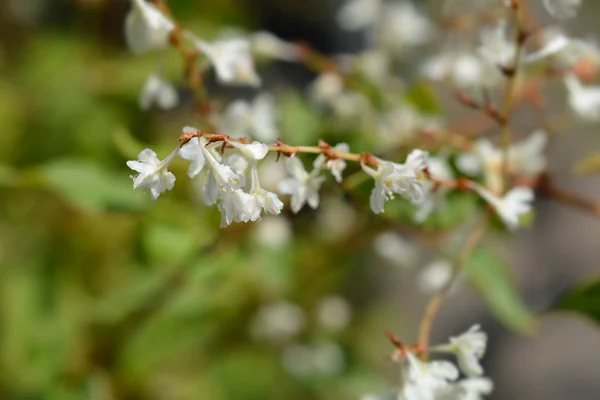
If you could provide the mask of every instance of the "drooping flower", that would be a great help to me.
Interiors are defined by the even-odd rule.
[[[256,207],[256,203],[250,194],[246,193],[240,189],[238,189],[231,191],[224,191],[219,194],[220,201],[217,206],[221,213],[221,222],[220,227],[223,228],[228,226],[233,222],[241,222],[256,221],[260,216],[260,209]]]
[[[149,188],[152,200],[156,200],[160,194],[173,188],[176,177],[166,169],[178,153],[178,147],[173,152],[162,161],[159,160],[155,152],[150,149],[146,149],[139,153],[138,160],[133,160],[127,161],[127,166],[139,174],[130,177],[133,179],[133,189]]]
[[[430,181],[423,182],[423,196],[420,201],[415,204],[417,209],[414,218],[416,222],[424,222],[430,214],[437,208],[443,208],[446,203],[445,198],[446,200],[447,188],[436,188],[434,183]],[[439,155],[427,157],[428,170],[432,177],[444,180],[449,180],[454,178],[454,175],[445,157]]]
[[[151,74],[148,78],[140,95],[139,102],[140,108],[143,110],[147,110],[155,104],[161,109],[166,110],[176,107],[179,102],[179,97],[176,88],[169,82],[165,80],[158,74]]]
[[[271,33],[266,31],[260,31],[253,34],[250,39],[252,50],[257,56],[267,57],[273,59],[288,61],[298,61],[301,55],[301,51],[299,47],[293,43],[287,42],[283,40]]]
[[[398,194],[413,202],[418,202],[423,195],[422,183],[419,178],[419,174],[423,171],[427,164],[427,153],[421,150],[415,150],[408,155],[405,164],[400,164],[382,160],[378,160],[379,164],[376,171],[367,165],[361,165],[365,172],[375,179],[375,186],[371,194],[370,201],[371,210],[378,215],[384,211],[384,205],[385,201],[393,198],[394,194]]]
[[[196,177],[204,168],[206,164],[206,159],[202,150],[201,147],[205,147],[207,145],[207,141],[202,138],[194,137],[187,143],[182,146],[179,152],[179,156],[183,159],[187,160],[191,162],[188,168],[188,176],[192,178]],[[184,127],[184,132],[186,131]]]
[[[499,197],[476,183],[471,183],[472,188],[493,207],[496,212],[510,230],[516,230],[519,226],[519,220],[521,216],[530,212],[532,207],[531,203],[534,201],[534,193],[532,189],[528,187],[516,187],[507,192],[503,197]]]
[[[573,74],[569,74],[564,79],[568,94],[568,102],[571,108],[581,119],[592,122],[600,121],[600,86],[584,86],[578,78]]]
[[[544,0],[543,2],[546,9],[550,14],[556,18],[561,19],[568,19],[572,18],[576,16],[579,8],[581,6],[582,0]]]
[[[205,195],[205,201],[207,205],[213,205],[222,194],[231,194],[235,191],[243,187],[245,183],[244,177],[232,169],[229,165],[221,164],[207,148],[206,146],[199,146],[206,161],[208,172],[204,189]],[[231,202],[237,198],[230,198]]]
[[[250,50],[250,43],[248,39],[239,37],[237,38],[224,39],[213,43],[208,43],[189,34],[187,36],[193,40],[198,49],[206,55],[214,67],[218,79],[222,84],[260,86],[261,81],[255,70],[254,63]]]
[[[283,204],[275,193],[266,190],[261,187],[259,181],[258,172],[256,168],[252,168],[251,173],[251,187],[249,193],[253,198],[259,211],[261,207],[267,213],[276,215],[280,214],[283,208]]]
[[[320,169],[315,167],[309,174],[305,169],[301,161],[295,157],[288,157],[285,160],[287,170],[291,177],[283,180],[279,183],[278,188],[279,192],[283,194],[291,195],[291,208],[294,213],[298,213],[303,206],[307,203],[311,208],[316,209],[319,204],[319,190],[325,178],[319,175]]]
[[[340,158],[332,159],[327,159],[324,154],[320,154],[314,161],[313,166],[315,169],[319,169],[325,166],[330,170],[332,174],[335,178],[338,183],[342,183],[342,173],[346,166],[345,160]],[[332,148],[333,151],[337,151],[346,153],[349,152],[349,145],[346,143],[339,143]]]
[[[436,346],[432,348],[432,351],[449,352],[456,354],[460,368],[467,376],[480,376],[484,373],[479,361],[483,356],[485,352],[487,344],[487,334],[480,330],[480,325],[474,325],[469,330],[458,336],[450,338],[450,343],[445,345]]]
[[[407,364],[404,373],[405,382],[400,394],[400,398],[404,400],[432,400],[436,399],[436,393],[443,389],[447,388],[451,382],[456,380],[459,376],[459,372],[455,365],[447,361],[436,361],[426,362],[419,360],[412,352],[407,352],[406,355]]]
[[[159,50],[164,48],[168,45],[170,33],[175,27],[174,23],[162,13],[152,4],[144,0],[132,0],[132,8],[126,18],[125,25],[125,36],[127,44],[131,51],[137,54],[152,50]]]

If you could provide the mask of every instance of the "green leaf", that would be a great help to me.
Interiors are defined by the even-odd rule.
[[[321,129],[321,118],[314,109],[304,101],[302,97],[296,94],[289,94],[282,99],[278,117],[280,122],[282,137],[285,141],[290,141],[294,143],[316,143]]]
[[[600,324],[600,278],[596,278],[596,279],[577,286],[571,289],[559,299],[554,309],[562,311],[569,311],[576,312],[585,316]]]
[[[404,100],[420,112],[427,114],[441,114],[441,108],[430,85],[423,82],[412,85],[403,95]]]
[[[53,190],[73,206],[83,211],[94,212],[113,209],[134,211],[144,209],[147,203],[147,199],[139,193],[133,191],[131,182],[128,178],[128,172],[124,168],[121,175],[114,174],[88,162],[74,159],[63,159],[48,164],[33,171],[34,175],[40,174],[41,183]]]
[[[493,314],[508,327],[521,333],[531,334],[536,328],[536,318],[520,297],[507,266],[489,252],[481,249],[475,249],[464,266],[465,273],[469,281],[487,302]]]

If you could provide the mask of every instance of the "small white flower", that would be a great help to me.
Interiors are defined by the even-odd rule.
[[[510,170],[524,176],[531,177],[535,177],[545,170],[547,164],[547,160],[544,151],[548,140],[548,136],[546,132],[542,130],[536,130],[530,134],[527,138],[516,144],[510,146],[509,151],[509,164]]]
[[[259,182],[258,171],[254,166],[251,171],[251,187],[249,192],[260,212],[260,207],[267,213],[276,215],[280,214],[283,208],[283,204],[275,193],[266,190],[261,187]]]
[[[204,168],[206,164],[206,161],[202,147],[206,147],[207,141],[202,138],[194,137],[187,143],[182,146],[179,151],[179,156],[183,159],[187,160],[191,162],[188,171],[188,176],[192,178],[196,177]],[[183,132],[195,132],[198,130],[192,127],[184,127]]]
[[[408,48],[424,45],[434,37],[435,32],[433,23],[411,2],[407,1],[387,3],[381,16],[380,28],[381,30],[381,40],[384,47],[395,53],[400,54]]]
[[[341,28],[348,31],[355,31],[371,27],[376,23],[380,14],[381,6],[382,5],[380,0],[346,0],[337,13],[337,21]]]
[[[485,29],[481,33],[481,45],[478,50],[479,55],[490,64],[499,67],[511,67],[514,63],[516,52],[516,47],[513,40],[508,39],[507,34],[507,25],[506,20],[503,20],[494,27]]]
[[[584,86],[576,76],[572,74],[570,74],[565,77],[565,83],[568,93],[568,102],[572,110],[581,118],[586,121],[595,122],[600,120],[600,86]]]
[[[424,193],[422,199],[417,203],[415,205],[417,209],[414,218],[416,222],[424,222],[433,210],[442,208],[447,204],[445,202],[447,190],[446,188],[436,188],[434,183],[430,181],[426,181],[423,185],[423,189]],[[427,162],[428,166],[428,170],[432,177],[439,179],[451,180],[455,177],[445,157],[438,155],[436,156],[430,156]]]
[[[480,330],[480,325],[474,325],[469,330],[458,336],[450,338],[450,344],[432,347],[432,351],[450,352],[456,354],[460,368],[467,376],[480,376],[484,373],[479,361],[483,356],[485,352],[487,344],[487,334]]]
[[[245,182],[244,177],[233,170],[230,166],[219,163],[211,152],[204,146],[199,146],[203,154],[209,169],[204,189],[205,195],[205,201],[207,205],[211,205],[215,203],[220,194],[230,194],[244,186]]]
[[[140,95],[139,102],[140,108],[143,110],[148,110],[151,106],[155,104],[161,109],[166,110],[176,107],[179,101],[179,97],[176,89],[170,82],[166,81],[158,74],[151,74],[148,78]]]
[[[206,42],[188,34],[197,46],[209,59],[214,67],[218,79],[222,84],[242,85],[259,86],[261,82],[255,70],[254,63],[250,51],[250,44],[247,38],[236,38],[226,39],[212,43]]]
[[[459,372],[455,365],[447,361],[440,361],[424,362],[420,360],[411,352],[407,352],[407,367],[405,371],[405,382],[401,392],[402,399],[409,400],[434,400],[438,391],[448,387],[450,382],[455,381],[459,376]]]
[[[352,314],[351,309],[346,299],[339,296],[329,296],[320,300],[317,306],[317,319],[320,325],[331,331],[337,332],[342,330],[347,327],[351,319]]]
[[[581,6],[582,0],[544,0],[544,5],[547,10],[550,14],[556,18],[561,19],[568,19],[572,18],[576,16],[579,8]]]
[[[254,99],[251,103],[241,100],[236,100],[227,107],[220,125],[220,130],[234,137],[252,137],[260,140],[264,142],[273,142],[277,137],[277,130],[275,124],[275,115],[273,97],[267,94],[261,94]]]
[[[526,62],[535,62],[549,57],[554,56],[561,52],[565,51],[571,45],[572,41],[565,34],[560,31],[552,31],[552,34],[549,33],[542,36],[545,42],[541,48],[537,51],[533,53],[526,56],[524,60]]]
[[[519,220],[521,216],[530,212],[532,207],[531,203],[534,201],[534,194],[531,188],[527,187],[516,187],[507,192],[503,197],[499,197],[477,184],[471,182],[471,185],[479,194],[483,198],[493,207],[499,216],[510,230],[516,230],[519,226]]]
[[[402,236],[397,233],[390,231],[379,234],[373,242],[373,248],[378,257],[398,267],[410,267],[416,264],[418,260],[418,252],[415,246]]]
[[[409,155],[405,163],[401,164],[380,160],[376,171],[366,165],[362,165],[363,170],[368,174],[375,179],[375,186],[371,194],[370,201],[371,210],[376,214],[381,214],[384,210],[384,202],[392,198],[394,194],[399,194],[412,202],[416,202],[420,200],[423,194],[422,182],[419,179],[418,174],[423,171],[427,164],[427,153],[421,150],[414,150]]]
[[[147,148],[138,154],[138,160],[127,161],[127,166],[140,174],[131,177],[133,180],[133,189],[150,188],[152,200],[156,200],[160,194],[173,188],[176,177],[166,169],[178,153],[178,147],[168,156],[162,161],[159,160],[155,152]]]
[[[174,28],[173,22],[158,10],[154,5],[143,0],[132,0],[132,8],[126,18],[125,25],[125,36],[127,44],[131,51],[137,54],[150,50],[156,50],[165,48],[169,42],[169,37],[171,32]]]
[[[253,34],[250,39],[253,51],[256,55],[285,61],[295,61],[299,60],[301,53],[300,48],[293,43],[286,42],[273,34],[265,31],[261,31]]]
[[[238,150],[244,157],[249,162],[254,165],[257,161],[261,160],[265,157],[268,152],[268,147],[266,144],[256,141],[249,144],[246,144],[233,141],[230,141],[229,144]]]
[[[332,174],[335,178],[338,183],[342,183],[342,173],[346,166],[346,163],[344,159],[331,159],[327,160],[325,154],[320,154],[315,160],[313,165],[315,169],[320,169],[324,165],[330,170]],[[339,143],[332,148],[332,150],[347,153],[349,152],[349,145],[346,143]]]
[[[419,288],[426,293],[435,293],[445,285],[451,279],[453,270],[452,263],[447,260],[435,260],[424,267],[420,273],[418,279]]]
[[[295,157],[287,157],[285,161],[288,172],[292,177],[285,179],[279,183],[278,188],[279,192],[283,194],[291,195],[291,208],[294,213],[298,213],[303,206],[307,203],[311,208],[316,209],[319,204],[319,190],[325,178],[319,175],[320,169],[316,167],[310,174],[306,171],[301,161]]]
[[[436,400],[482,400],[482,396],[490,394],[493,389],[493,384],[491,380],[487,378],[477,377],[472,377],[453,383],[448,387],[439,391]]]
[[[222,217],[220,227],[223,228],[228,226],[233,222],[243,222],[254,221],[258,219],[260,215],[260,208],[257,208],[256,203],[251,195],[242,191],[241,188],[233,191],[220,192],[220,201],[218,205]]]

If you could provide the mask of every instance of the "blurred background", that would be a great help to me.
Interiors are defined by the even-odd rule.
[[[325,186],[320,208],[220,229],[218,209],[201,206],[194,188],[185,178],[185,164],[176,162],[170,167],[179,178],[174,189],[153,203],[146,194],[133,190],[126,162],[148,146],[164,157],[174,147],[182,125],[202,125],[181,75],[182,63],[176,56],[132,55],[126,48],[122,26],[131,2],[122,0],[2,0],[0,12],[0,399],[157,399],[359,399],[366,393],[385,393],[397,383],[397,367],[385,357],[394,350],[383,332],[390,330],[407,343],[415,342],[419,320],[429,296],[421,270],[438,256],[438,240],[454,241],[450,228],[467,217],[469,201],[459,197],[452,215],[430,223],[424,232],[405,221],[406,210],[392,210],[385,218],[373,216],[368,207],[369,184],[349,193],[331,180]],[[499,321],[475,289],[464,282],[450,295],[435,325],[433,342],[441,342],[479,322],[491,338],[483,366],[496,385],[491,399],[565,400],[599,400],[600,330],[591,322],[576,315],[547,312],[565,289],[598,273],[600,221],[592,216],[539,199],[533,227],[506,240],[502,234],[490,238],[490,245],[506,264],[528,309],[539,316],[532,334],[519,333]],[[271,31],[285,40],[303,40],[325,54],[350,53],[365,48],[365,33],[347,33],[336,27],[335,14],[341,3],[334,0],[170,0],[171,11],[183,25],[201,36],[214,37],[224,27]],[[305,100],[307,87],[317,75],[304,67],[287,63],[277,63],[259,68],[265,91],[277,93],[280,135],[289,143],[311,145],[321,138],[349,142],[359,150],[372,150],[373,143],[349,129],[342,134]],[[569,172],[575,160],[600,145],[596,126],[577,126],[557,138],[551,150],[551,166],[563,186],[600,199],[600,181],[592,177],[573,177]],[[159,62],[163,63],[164,75],[177,86],[182,103],[172,111],[140,111],[137,99],[147,77]],[[580,18],[570,26],[578,35],[595,36],[598,5],[588,1]],[[209,93],[220,101],[253,95],[249,89],[222,89],[208,76]],[[418,3],[434,17],[441,13],[434,1]],[[459,107],[448,100],[447,111],[456,112]]]

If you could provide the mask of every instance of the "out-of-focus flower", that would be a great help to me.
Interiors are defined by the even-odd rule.
[[[213,43],[206,42],[188,33],[188,37],[195,43],[196,47],[206,55],[214,67],[218,79],[222,84],[260,86],[261,81],[255,70],[254,63],[250,50],[250,43],[248,39],[239,37],[220,40]]]
[[[169,82],[165,80],[158,74],[151,74],[148,78],[140,95],[139,102],[140,108],[143,110],[148,110],[151,106],[155,104],[160,108],[166,110],[176,107],[179,102],[179,97],[176,88]]]
[[[450,352],[456,354],[460,368],[467,376],[480,376],[484,373],[479,361],[485,353],[487,342],[487,334],[480,330],[480,325],[474,325],[469,330],[458,336],[450,338],[450,343],[445,345],[434,346],[431,351]]]
[[[388,231],[378,235],[373,242],[373,248],[377,256],[394,265],[400,267],[410,267],[416,264],[418,259],[418,252],[414,245],[409,242],[402,236],[394,232]]]
[[[127,44],[131,51],[137,54],[152,50],[159,50],[164,48],[168,45],[170,33],[174,29],[174,25],[172,21],[158,10],[154,5],[144,0],[132,0],[132,8],[126,18],[125,25],[125,36]]]
[[[380,0],[346,0],[338,12],[337,17],[338,24],[344,29],[348,31],[355,31],[371,27],[376,23],[379,17],[382,4]]]
[[[499,197],[477,184],[471,182],[471,185],[479,194],[483,198],[491,205],[499,216],[510,230],[516,230],[519,226],[519,220],[521,216],[530,212],[532,207],[531,203],[534,201],[534,194],[531,188],[527,187],[516,187],[507,192],[503,197]]]
[[[582,0],[544,0],[543,2],[545,7],[550,14],[556,18],[561,19],[568,19],[572,18],[576,16],[579,8],[581,6]]]
[[[343,92],[343,81],[339,74],[330,72],[326,72],[319,75],[311,85],[310,90],[309,88],[310,95],[313,101],[318,104],[330,104]]]
[[[414,217],[416,222],[422,222],[437,208],[441,208],[445,206],[445,201],[447,192],[447,188],[435,188],[435,184],[429,180],[423,183],[424,194],[423,194],[422,200],[415,204],[417,210]],[[438,155],[436,156],[429,156],[427,161],[429,174],[436,179],[449,180],[453,179],[454,175],[445,157]]]
[[[316,307],[317,319],[320,325],[331,331],[336,332],[340,331],[347,327],[351,319],[352,314],[351,309],[346,299],[339,296],[329,296],[320,300]]]
[[[298,61],[301,54],[300,48],[293,43],[287,42],[283,40],[271,33],[266,31],[260,31],[253,34],[250,39],[252,50],[257,56],[286,61]]]
[[[406,1],[387,3],[380,20],[381,38],[383,47],[390,50],[394,54],[402,54],[405,50],[428,43],[435,35],[434,25],[420,10],[416,8],[412,2]]]
[[[254,99],[251,103],[241,100],[236,100],[227,107],[220,123],[220,131],[224,132],[233,137],[244,137],[248,136],[266,142],[273,142],[277,137],[277,130],[275,124],[275,117],[273,100],[272,96],[265,94],[261,94]]]
[[[298,305],[285,301],[281,301],[270,304],[261,307],[251,323],[251,329],[253,333],[260,338],[274,342],[282,342],[290,339],[301,331],[305,325],[305,316],[303,310]]]
[[[381,214],[384,210],[384,205],[385,201],[393,198],[394,194],[399,194],[412,202],[416,202],[420,200],[423,194],[422,183],[419,179],[418,175],[426,167],[427,157],[427,153],[417,149],[409,154],[405,163],[400,164],[382,160],[378,160],[379,164],[377,170],[375,170],[365,165],[361,165],[364,171],[369,175],[375,179],[375,185],[370,198],[370,203],[372,211],[376,214]]]
[[[600,120],[600,86],[584,86],[578,78],[574,74],[570,74],[565,77],[564,81],[567,88],[568,96],[568,102],[572,110],[583,120],[593,122]]]
[[[340,374],[345,366],[345,361],[343,352],[339,345],[333,342],[323,342],[312,345],[307,345],[295,344],[285,349],[282,358],[282,362],[285,368],[292,374],[299,377],[316,376],[332,376]]]
[[[262,245],[269,248],[280,248],[285,246],[290,240],[292,236],[292,231],[289,220],[282,216],[275,217],[273,216],[267,216],[257,223],[254,229],[254,234],[252,235],[255,240]]]
[[[166,169],[178,153],[178,147],[173,152],[162,161],[159,160],[156,153],[150,149],[146,149],[139,153],[138,160],[127,161],[127,166],[139,174],[132,176],[134,189],[141,189],[146,188],[150,189],[151,197],[154,201],[158,198],[160,194],[173,188],[176,177]]]
[[[491,380],[487,378],[483,378],[479,377],[475,378],[471,377],[454,383],[447,388],[439,392],[437,399],[440,400],[481,400],[483,396],[491,393],[493,389],[493,384]]]
[[[503,20],[494,27],[482,30],[481,35],[481,44],[478,50],[479,55],[490,64],[499,67],[511,67],[515,61],[516,49],[515,42],[507,37],[507,24],[505,20]]]
[[[453,270],[451,261],[438,259],[423,267],[418,276],[418,285],[421,290],[426,293],[434,293],[443,287],[451,279]]]
[[[278,188],[280,193],[291,195],[291,208],[294,213],[298,213],[303,206],[307,203],[311,208],[316,209],[319,204],[319,190],[325,178],[319,175],[321,168],[314,168],[312,172],[308,173],[305,169],[302,161],[295,157],[289,157],[285,159],[287,169],[291,177],[280,182]]]

